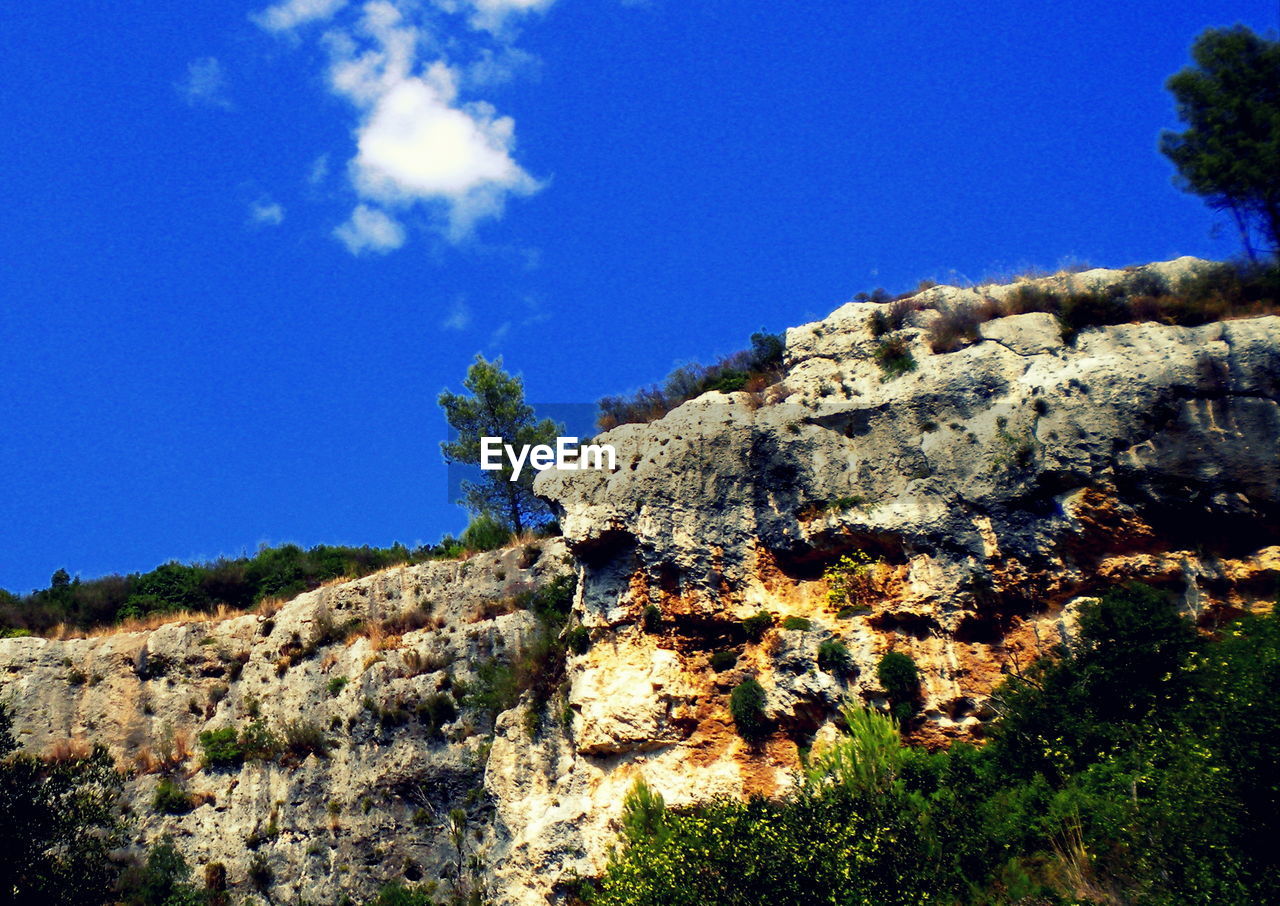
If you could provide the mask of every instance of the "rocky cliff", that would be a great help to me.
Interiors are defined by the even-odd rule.
[[[933,353],[926,334],[938,312],[1005,297],[1014,287],[930,288],[893,336],[917,367],[886,371],[872,320],[886,305],[847,304],[824,320],[787,331],[784,380],[758,393],[707,393],[647,425],[624,425],[596,439],[617,447],[617,472],[543,472],[535,488],[559,510],[564,541],[397,570],[304,595],[270,616],[258,614],[81,640],[0,640],[0,695],[12,701],[24,746],[49,753],[73,740],[102,739],[135,774],[128,787],[143,839],[169,832],[197,866],[222,861],[234,887],[267,886],[275,900],[361,898],[389,878],[452,880],[459,854],[449,815],[465,814],[464,856],[477,856],[477,879],[498,903],[533,904],[561,898],[572,877],[598,872],[613,839],[624,793],[641,775],[671,803],[784,788],[803,749],[830,732],[834,707],[848,696],[886,707],[875,665],[890,649],[913,657],[922,681],[906,731],[926,746],[981,736],[993,686],[1069,634],[1075,602],[1112,583],[1139,579],[1174,591],[1203,625],[1274,600],[1280,567],[1280,317],[1257,317],[1188,328],[1146,323],[1087,329],[1067,343],[1052,315],[1033,313],[993,319],[962,349]],[[537,618],[516,606],[522,592],[569,572],[579,577],[572,622],[589,630],[589,646],[568,655],[559,694],[538,726],[526,702],[498,716],[493,731],[458,689],[484,682],[482,665],[527,645]],[[335,745],[327,755],[296,746],[279,759],[214,771],[173,749],[205,730],[249,724],[255,714],[274,727],[304,718],[322,727]],[[747,744],[734,729],[728,693],[749,676],[765,689],[768,738]],[[174,770],[200,803],[187,815],[155,815],[156,761]],[[1093,271],[1040,282],[1097,287],[1128,276],[1118,271]],[[1144,269],[1173,280],[1201,265],[1182,259]],[[755,632],[744,620],[765,610],[774,626]],[[839,640],[848,663],[821,657]]]

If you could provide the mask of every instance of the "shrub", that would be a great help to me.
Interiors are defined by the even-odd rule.
[[[349,681],[346,676],[335,676],[329,680],[326,687],[329,697],[337,697],[347,685]]]
[[[976,305],[950,305],[939,309],[939,314],[929,327],[929,340],[932,351],[936,353],[945,353],[954,351],[979,339],[979,325],[990,317],[984,318]]]
[[[238,766],[242,763],[244,756],[234,727],[227,727],[217,730],[211,730],[200,733],[198,739],[203,751],[206,766],[215,769],[226,769]]]
[[[152,805],[154,811],[164,814],[185,814],[191,811],[195,805],[193,798],[185,789],[167,778],[162,778],[157,785]]]
[[[903,654],[899,651],[886,651],[876,668],[876,675],[893,704],[910,703],[920,693],[920,674],[910,654]]]
[[[650,604],[645,607],[642,617],[642,625],[644,630],[651,633],[655,632],[660,628],[662,619],[662,613],[660,608],[654,604]]]
[[[830,607],[840,609],[851,607],[855,613],[861,610],[869,610],[873,602],[879,600],[883,592],[879,578],[883,561],[861,550],[855,550],[824,570],[824,578],[828,587],[827,602]]]
[[[427,695],[417,706],[416,711],[419,718],[426,725],[429,736],[438,737],[443,726],[456,720],[457,716],[456,706],[452,698],[447,694],[440,692],[434,692]]]
[[[784,618],[781,624],[781,628],[785,630],[798,631],[810,631],[813,627],[812,621],[806,618],[792,615]]]
[[[303,719],[283,723],[284,747],[295,756],[302,757],[313,754],[319,757],[325,757],[329,754],[330,743],[320,726],[312,721]]]
[[[732,668],[736,665],[738,658],[737,652],[732,651],[717,651],[712,654],[710,661],[710,666],[717,672],[723,672]]]
[[[584,654],[589,649],[591,642],[590,631],[584,626],[579,625],[572,628],[566,633],[565,641],[568,649],[579,655]]]
[[[853,665],[851,657],[847,648],[841,641],[833,639],[827,639],[820,644],[817,656],[817,662],[820,669],[837,676],[843,676],[849,673]]]
[[[917,364],[910,350],[908,341],[901,337],[891,337],[880,340],[875,352],[875,359],[884,373],[883,379],[887,380],[916,370]]]
[[[774,625],[774,616],[767,611],[762,609],[754,615],[743,620],[742,625],[744,631],[748,638],[755,642],[759,642],[767,631]]]
[[[269,727],[264,720],[254,719],[240,732],[238,743],[244,759],[249,760],[267,761],[275,759],[280,754],[282,746],[279,738]]]
[[[767,733],[768,723],[765,710],[766,696],[763,687],[753,678],[748,678],[732,690],[730,698],[730,712],[739,735],[750,741],[760,740]]]
[[[481,514],[472,519],[462,534],[460,541],[461,545],[467,549],[477,551],[488,551],[500,548],[509,542],[512,534],[507,527],[491,516]]]

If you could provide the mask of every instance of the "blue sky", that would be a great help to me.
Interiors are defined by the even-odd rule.
[[[1190,41],[1208,25],[1277,26],[1273,2],[1099,3],[754,3],[593,0],[283,0],[279,3],[155,4],[87,0],[74,4],[8,4],[0,14],[6,52],[0,58],[0,319],[0,587],[25,593],[62,568],[86,577],[253,550],[261,543],[429,543],[466,523],[447,496],[436,393],[457,385],[474,353],[502,354],[536,401],[586,402],[660,378],[676,363],[739,349],[753,330],[801,324],[878,285],[900,292],[922,279],[962,280],[1079,260],[1115,266],[1189,254],[1225,258],[1237,247],[1199,200],[1176,191],[1155,145],[1160,129],[1177,125],[1163,80],[1187,62]]]

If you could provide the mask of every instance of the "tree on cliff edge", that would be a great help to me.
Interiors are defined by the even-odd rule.
[[[446,389],[438,396],[438,402],[457,437],[440,445],[447,462],[478,466],[481,460],[481,437],[501,437],[504,443],[517,447],[524,445],[555,444],[560,427],[550,419],[537,420],[533,408],[525,402],[522,379],[503,371],[501,356],[490,363],[479,354],[468,370],[462,385],[471,395],[455,394]],[[494,471],[485,471],[481,482],[462,481],[464,505],[476,515],[487,515],[499,520],[515,533],[550,517],[549,507],[533,495],[532,484],[536,472],[526,463],[517,480],[511,480],[513,468],[504,456],[501,469]]]
[[[1179,169],[1175,181],[1185,190],[1203,196],[1212,208],[1231,212],[1250,258],[1254,257],[1251,230],[1259,229],[1274,255],[1280,255],[1280,41],[1263,39],[1241,24],[1229,29],[1209,29],[1199,36],[1191,49],[1195,65],[1173,75],[1166,84],[1176,99],[1179,118],[1190,128],[1183,132],[1164,131],[1159,148]]]

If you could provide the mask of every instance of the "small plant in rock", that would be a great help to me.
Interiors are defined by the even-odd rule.
[[[893,716],[901,722],[910,717],[914,712],[920,689],[919,672],[914,660],[906,653],[891,651],[883,655],[877,667],[877,677],[889,697]]]
[[[774,625],[774,618],[772,614],[762,609],[754,615],[743,620],[742,625],[744,632],[751,641],[759,642],[767,631]]]
[[[153,800],[152,807],[157,813],[178,815],[188,813],[195,807],[194,797],[178,784],[167,778],[163,778],[158,783]]]
[[[730,712],[739,735],[750,741],[757,741],[766,735],[768,728],[768,722],[765,709],[766,696],[763,688],[755,678],[748,678],[732,690],[730,698]]]
[[[888,380],[916,370],[917,365],[916,361],[910,350],[908,341],[902,337],[889,337],[881,340],[876,349],[875,356],[877,363],[884,373],[882,380]]]
[[[244,759],[248,760],[267,761],[275,759],[280,753],[282,746],[279,738],[262,719],[255,719],[240,732],[238,743]]]
[[[723,672],[731,669],[736,665],[738,658],[737,652],[732,651],[717,651],[712,654],[710,664],[713,670],[717,672]]]
[[[847,648],[844,643],[836,639],[827,639],[822,642],[818,649],[817,660],[819,668],[836,676],[846,676],[852,671],[853,665],[851,657]]]
[[[881,597],[882,591],[879,575],[882,570],[882,561],[861,550],[856,550],[844,556],[824,571],[824,578],[828,585],[827,601],[829,606],[842,612],[844,608],[854,608],[853,613],[871,609],[872,603]]]
[[[781,628],[785,630],[798,631],[810,631],[813,627],[812,621],[806,618],[792,615],[785,618],[781,624]]]
[[[327,691],[330,697],[337,697],[347,685],[349,681],[347,677],[343,676],[335,676],[330,679],[327,684]]]
[[[318,757],[327,757],[331,744],[318,724],[305,719],[294,720],[283,723],[284,746],[291,753],[301,759],[313,753]]]
[[[568,649],[573,652],[580,655],[585,653],[590,648],[591,640],[589,630],[584,626],[579,625],[572,628],[567,631],[565,637],[565,643]]]
[[[642,617],[642,625],[645,631],[651,633],[655,632],[660,628],[662,619],[661,609],[656,604],[650,604],[645,607]]]
[[[235,727],[226,727],[221,729],[201,732],[198,739],[204,754],[205,763],[208,767],[218,770],[238,767],[243,761],[244,757]]]

